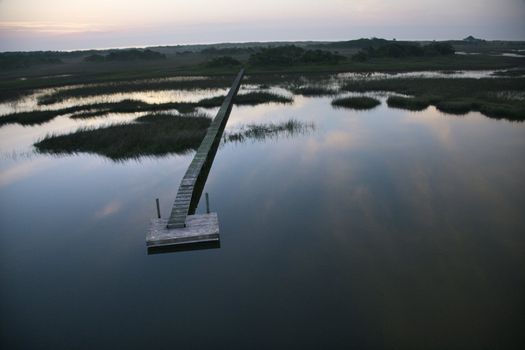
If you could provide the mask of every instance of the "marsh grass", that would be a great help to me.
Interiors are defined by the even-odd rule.
[[[525,76],[525,69],[508,69],[510,70],[498,71],[494,72],[493,74],[494,76],[503,77],[516,77]]]
[[[117,113],[125,113],[163,111],[176,109],[181,113],[193,112],[195,108],[194,104],[179,102],[174,103],[152,104],[137,100],[123,100],[123,101],[111,103],[101,103],[85,105],[79,105],[62,109],[21,112],[0,116],[0,125],[16,123],[22,125],[35,125],[47,122],[60,115],[72,114],[72,118],[76,119],[87,118],[103,115],[110,112]]]
[[[223,143],[233,142],[240,143],[250,140],[262,141],[270,138],[287,137],[291,137],[305,134],[315,129],[314,123],[307,123],[299,121],[295,119],[290,119],[290,120],[280,123],[249,124],[241,127],[237,131],[225,132],[223,136]]]
[[[440,111],[453,114],[463,114],[473,111],[477,111],[491,118],[521,121],[525,119],[525,101],[501,97],[500,91],[525,91],[525,78],[489,78],[475,79],[463,78],[459,79],[443,78],[438,79],[418,78],[408,78],[406,79],[394,79],[350,81],[343,86],[341,90],[358,92],[373,91],[389,91],[413,96],[412,98],[390,97],[387,102],[391,107],[402,108],[413,110],[423,109],[432,104]]]
[[[347,97],[334,99],[331,104],[335,107],[347,108],[351,109],[360,110],[365,110],[372,109],[380,105],[381,103],[380,101],[374,98],[362,96],[357,97]]]
[[[86,105],[80,105],[62,109],[24,112],[15,113],[6,115],[0,117],[0,125],[16,123],[23,125],[35,125],[47,122],[60,115],[72,114],[70,118],[77,119],[82,119],[96,117],[102,117],[110,113],[158,112],[176,110],[182,114],[195,112],[196,108],[200,107],[205,108],[211,108],[220,107],[224,100],[225,96],[217,96],[211,98],[203,99],[197,102],[170,102],[166,103],[152,104],[142,101],[129,99],[118,102],[90,104]],[[237,95],[234,102],[237,105],[255,105],[267,103],[291,103],[294,99],[284,96],[266,92],[251,92],[249,93]]]
[[[387,105],[392,108],[396,108],[414,111],[421,111],[427,108],[430,104],[429,100],[425,98],[404,97],[398,96],[390,96],[387,100]]]
[[[34,145],[39,153],[58,154],[93,153],[98,154],[114,160],[121,160],[146,156],[156,156],[174,153],[184,153],[198,147],[203,139],[212,119],[204,114],[193,114],[184,116],[168,114],[162,114],[156,113],[137,118],[133,124],[115,125],[93,129],[81,129],[69,134],[56,136],[50,134]]]
[[[293,103],[293,98],[269,92],[251,92],[243,94],[238,94],[234,99],[234,105],[250,105],[252,106],[260,104],[273,103],[280,103],[284,104]],[[216,96],[214,97],[200,100],[196,105],[200,107],[208,108],[221,106],[226,96]]]
[[[211,77],[208,79],[200,79],[183,81],[168,81],[164,80],[150,81],[134,81],[115,83],[100,84],[90,85],[86,85],[69,89],[59,90],[39,98],[38,104],[43,105],[48,105],[60,102],[70,98],[75,98],[92,97],[118,93],[124,93],[146,91],[179,90],[209,89],[216,88],[228,88],[231,84],[231,77]]]

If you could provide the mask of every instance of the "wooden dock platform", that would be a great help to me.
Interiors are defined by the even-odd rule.
[[[186,220],[186,227],[174,229],[167,228],[168,219],[153,219],[147,237],[147,247],[161,247],[182,244],[188,244],[206,242],[213,242],[219,240],[219,226],[217,213],[211,213],[207,214],[203,214],[189,215]]]
[[[238,74],[216,116],[210,125],[204,138],[195,155],[182,180],[175,199],[169,219],[153,219],[146,238],[147,247],[150,248],[192,244],[219,240],[219,227],[217,213],[212,213],[195,215],[195,211],[198,205],[205,184],[232,108],[234,99],[239,89],[241,81],[244,75],[244,68]]]

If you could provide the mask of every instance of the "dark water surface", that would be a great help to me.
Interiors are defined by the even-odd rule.
[[[358,112],[331,108],[329,98],[308,98],[296,96],[294,104],[234,108],[227,128],[232,130],[245,123],[286,121],[291,118],[315,124],[315,130],[293,137],[225,144],[219,149],[205,189],[210,195],[211,209],[218,212],[221,232],[221,248],[152,255],[147,255],[145,237],[150,218],[155,216],[154,198],[160,197],[163,215],[167,215],[192,154],[116,162],[92,154],[56,157],[24,153],[35,140],[66,119],[35,127],[6,126],[0,129],[2,156],[0,163],[0,307],[2,349],[342,349],[518,349],[525,345],[525,124],[493,120],[474,112],[461,117],[442,114],[432,107],[420,113],[389,109],[385,103],[371,111]]]

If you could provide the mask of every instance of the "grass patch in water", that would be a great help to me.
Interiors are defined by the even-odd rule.
[[[223,136],[223,140],[225,143],[230,142],[244,142],[250,139],[260,141],[270,138],[276,138],[280,136],[292,137],[296,135],[304,134],[315,129],[314,123],[305,123],[295,119],[291,119],[285,122],[279,123],[251,124],[243,126],[237,131],[225,132]]]
[[[508,69],[510,70],[501,71],[497,71],[492,74],[492,75],[500,77],[517,77],[524,76],[525,74],[525,69]]]
[[[77,119],[88,118],[105,114],[110,112],[115,113],[152,112],[176,109],[181,113],[193,112],[196,106],[195,104],[182,102],[155,104],[149,104],[145,102],[137,100],[124,100],[119,102],[90,104],[88,105],[80,105],[61,109],[23,112],[19,112],[6,115],[0,117],[0,125],[17,123],[21,125],[35,125],[47,122],[60,115],[73,114],[71,117]]]
[[[334,99],[331,104],[336,107],[348,108],[358,110],[366,110],[374,108],[381,104],[379,100],[369,97],[362,96],[358,97],[347,97]]]
[[[396,108],[409,110],[414,111],[421,111],[427,108],[430,104],[428,99],[422,98],[404,97],[398,96],[390,96],[387,100],[387,105],[392,108]]]
[[[266,92],[251,92],[243,94],[238,94],[234,99],[234,105],[255,105],[269,103],[281,103],[285,104],[293,102],[293,99],[289,97],[277,94]],[[215,97],[203,99],[196,103],[197,106],[202,107],[216,107],[221,106],[226,96],[215,96]]]
[[[120,160],[145,156],[156,156],[174,153],[184,153],[199,146],[206,133],[212,119],[202,113],[184,116],[156,113],[137,118],[135,123],[105,127],[94,129],[81,129],[73,133],[58,136],[52,135],[46,137],[34,145],[40,153],[57,154],[94,153],[116,160]]]
[[[491,118],[525,121],[525,101],[501,97],[498,93],[502,91],[525,91],[525,78],[484,78],[480,79],[462,78],[402,78],[400,79],[363,80],[348,81],[341,90],[358,92],[375,91],[390,91],[414,96],[406,100],[401,98],[389,99],[389,105],[398,108],[413,109],[418,105],[422,106],[426,103],[434,105],[441,111],[454,114],[464,114],[470,111],[477,111]]]
[[[180,113],[193,113],[197,107],[209,108],[220,107],[224,100],[225,96],[217,96],[211,98],[203,99],[197,102],[173,102],[154,104],[147,103],[139,100],[133,100],[129,99],[118,102],[90,104],[88,105],[80,105],[62,109],[52,110],[21,112],[0,116],[0,125],[16,123],[23,125],[35,125],[47,122],[58,116],[68,114],[72,114],[71,118],[76,119],[90,118],[99,116],[103,116],[108,113],[158,112],[163,111],[176,110]],[[288,97],[266,92],[249,92],[251,93],[237,95],[234,102],[237,105],[254,105],[268,103],[290,103],[294,100]]]
[[[167,80],[147,81],[134,81],[91,85],[87,85],[63,90],[59,90],[43,96],[38,99],[38,105],[48,105],[60,102],[70,98],[78,98],[100,96],[109,94],[124,93],[147,91],[180,90],[208,89],[217,88],[227,88],[231,86],[231,77],[212,77],[206,79],[171,81]]]

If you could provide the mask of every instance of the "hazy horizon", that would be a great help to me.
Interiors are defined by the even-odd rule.
[[[525,0],[467,0],[460,3],[450,0],[431,0],[427,1],[401,0],[395,2],[384,0],[329,0],[322,2],[292,0],[285,2],[271,0],[250,2],[248,6],[239,0],[229,0],[223,1],[195,0],[190,3],[180,1],[152,0],[148,2],[116,0],[111,2],[99,0],[83,1],[50,0],[45,2],[33,0],[0,0],[0,51],[71,50],[176,45],[252,42],[297,41],[332,41],[374,37],[402,40],[438,40],[461,39],[469,35],[489,40],[525,40]]]

